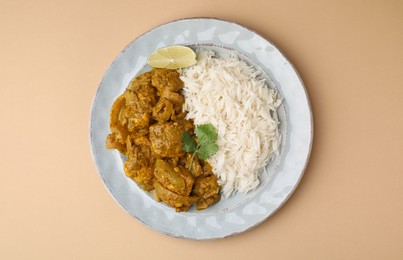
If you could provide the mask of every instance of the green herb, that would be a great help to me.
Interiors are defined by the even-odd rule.
[[[191,135],[187,132],[184,132],[182,136],[182,143],[183,141],[182,150],[183,150],[187,152],[193,152],[197,149],[197,145],[195,141]]]
[[[183,150],[189,153],[193,153],[190,163],[190,169],[191,169],[193,161],[195,154],[198,154],[199,159],[204,160],[208,159],[211,156],[215,154],[218,150],[218,146],[216,143],[218,136],[217,132],[213,125],[209,124],[204,124],[198,126],[195,131],[196,136],[199,138],[197,143],[191,135],[187,132],[184,133],[182,137],[182,143],[183,141],[182,150]]]

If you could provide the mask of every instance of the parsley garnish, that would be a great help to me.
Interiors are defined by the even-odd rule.
[[[190,169],[191,169],[193,161],[195,154],[198,154],[199,159],[204,160],[208,159],[209,157],[213,155],[217,152],[219,147],[216,143],[218,136],[217,132],[213,125],[209,124],[203,124],[196,127],[195,133],[198,138],[198,142],[197,143],[191,135],[186,131],[182,136],[182,143],[183,141],[182,150],[183,150],[189,153],[193,153],[190,164]]]

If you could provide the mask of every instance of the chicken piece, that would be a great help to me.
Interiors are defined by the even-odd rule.
[[[187,112],[181,111],[180,112],[172,113],[171,118],[172,121],[180,121],[185,119]]]
[[[139,167],[131,160],[127,160],[124,165],[124,169],[127,177],[128,177],[135,181],[143,190],[150,191],[155,187],[153,185],[154,179],[153,173],[151,168],[145,166]]]
[[[195,127],[192,120],[182,119],[177,119],[176,122],[183,127],[186,132],[189,132],[192,136],[195,128]]]
[[[191,193],[193,188],[194,180],[194,179],[190,172],[184,167],[179,165],[174,167],[174,170],[178,172],[180,176],[184,179],[185,183],[185,189],[183,190],[179,193],[180,195],[189,196]]]
[[[124,125],[120,122],[119,117],[120,114],[125,105],[125,95],[123,94],[117,98],[114,102],[110,113],[110,126],[111,132],[112,133],[107,136],[106,145],[107,149],[117,149],[122,152],[124,152],[125,142],[126,139],[129,133]]]
[[[192,196],[185,196],[179,195],[165,188],[157,181],[155,181],[154,184],[156,198],[158,201],[162,201],[168,205],[175,208],[177,212],[186,211],[188,210],[191,205],[197,201],[197,198]]]
[[[126,153],[128,158],[124,165],[124,170],[126,175],[138,183],[142,189],[149,191],[153,189],[154,175],[154,168],[155,158],[152,152],[151,144],[148,137],[144,136],[137,138],[133,138],[132,136],[128,136],[126,143],[127,144]]]
[[[213,169],[211,165],[206,161],[200,161],[200,165],[201,165],[203,170],[203,174],[204,176],[208,176],[213,174]]]
[[[146,72],[134,78],[127,89],[127,90],[136,92],[142,89],[146,86],[151,86],[151,77],[152,73],[150,72]]]
[[[165,188],[177,194],[182,194],[183,192],[186,188],[186,184],[184,179],[179,172],[178,168],[171,165],[167,162],[161,159],[157,159],[155,163],[154,173],[154,177],[155,175],[157,181]]]
[[[118,138],[116,137],[120,135],[115,133],[117,132],[112,132],[114,133],[108,134],[106,141],[106,148],[109,149],[117,149],[120,153],[125,154],[126,154],[126,144],[124,143],[119,142]]]
[[[152,111],[147,111],[138,110],[132,107],[126,107],[122,112],[122,121],[126,122],[127,126],[127,130],[131,133],[133,133],[140,130],[144,130],[148,129],[152,117],[151,115]],[[148,130],[143,133],[148,133]]]
[[[151,82],[154,87],[157,88],[158,92],[160,95],[165,91],[177,92],[183,88],[184,84],[182,80],[180,80],[178,72],[174,70],[164,69],[153,69],[151,73],[152,73],[151,78]]]
[[[143,106],[148,110],[151,110],[154,105],[155,107],[155,105],[157,101],[157,93],[155,89],[150,85],[146,85],[148,86],[141,86],[136,93],[140,104],[138,105]]]
[[[165,158],[164,160],[169,163],[169,164],[173,166],[177,166],[180,162],[180,158],[182,157],[174,157],[170,158]]]
[[[152,110],[155,103],[156,98],[155,94],[155,90],[151,90],[148,92],[137,92],[125,91],[124,96],[125,100],[125,104],[119,114],[119,121],[121,125],[126,127],[127,131],[131,133],[136,132],[140,130],[147,129],[147,131],[150,124]],[[151,86],[147,88],[152,89]]]
[[[191,173],[195,178],[203,174],[203,170],[202,166],[201,166],[197,155],[194,156],[192,161],[192,154],[188,153],[184,156],[186,156],[184,162],[183,162],[185,167],[189,169]],[[192,162],[192,165],[189,164]]]
[[[132,141],[130,141],[130,143],[135,143],[133,144],[141,147],[141,152],[147,156],[151,161],[151,165],[155,163],[155,157],[152,151],[151,144],[150,140],[148,136],[143,136],[137,137],[135,136],[137,135],[134,134],[130,135]],[[129,139],[128,141],[127,139],[126,143],[129,143]]]
[[[155,105],[157,97],[155,88],[151,86],[151,73],[149,72],[141,75],[132,81],[129,87],[122,95],[117,98],[112,106],[110,117],[110,126],[111,134],[108,135],[106,142],[106,147],[109,149],[117,149],[122,153],[126,153],[125,148],[126,144],[125,143],[127,136],[134,133],[138,136],[140,136],[148,134],[148,130],[150,123],[153,106]]]
[[[139,110],[150,110],[155,105],[157,100],[157,96],[156,89],[150,84],[145,84],[137,85],[133,83],[138,81],[134,80],[131,84],[124,93],[126,96],[126,106],[130,105],[135,107]],[[133,87],[133,85],[136,85],[136,87]]]
[[[164,122],[168,121],[171,117],[172,114],[174,113],[173,104],[171,101],[165,98],[160,98],[160,99],[157,103],[153,109],[153,114],[152,112],[153,119],[154,119],[159,122]]]
[[[152,144],[153,151],[159,158],[166,157],[180,157],[185,153],[182,149],[182,136],[185,130],[183,125],[179,124],[175,122],[166,122],[164,123],[158,123],[154,124],[149,128],[151,144]]]
[[[161,94],[161,98],[165,98],[171,101],[175,110],[176,113],[180,113],[182,111],[182,107],[185,101],[185,100],[184,96],[178,93],[173,92],[169,91],[165,91]]]
[[[221,197],[220,194],[214,194],[214,195],[208,198],[204,199],[199,199],[196,203],[196,209],[198,210],[202,210],[207,208],[213,205],[219,201]]]
[[[203,177],[203,176],[196,179],[193,189],[192,194],[197,196],[199,199],[196,204],[196,209],[200,210],[204,209],[214,204],[220,200],[219,187],[218,181],[216,176],[214,175],[209,175],[211,176]]]

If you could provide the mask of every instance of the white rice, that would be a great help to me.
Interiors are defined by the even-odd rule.
[[[214,173],[218,176],[224,197],[228,197],[238,192],[245,193],[254,189],[259,185],[259,176],[269,161],[279,153],[280,140],[279,123],[276,110],[282,101],[277,91],[268,87],[260,72],[239,59],[235,54],[221,57],[215,57],[214,51],[204,50],[197,51],[198,61],[195,65],[181,71],[181,78],[184,82],[183,93],[186,99],[183,109],[189,111],[187,118],[194,119],[195,125],[210,123],[217,129],[219,150],[215,155],[208,159],[213,168]]]

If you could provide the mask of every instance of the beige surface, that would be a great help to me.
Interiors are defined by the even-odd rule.
[[[174,259],[251,259],[403,259],[403,79],[403,1],[238,1],[116,1],[2,1],[0,5],[0,145],[1,149],[0,170],[0,259]],[[117,206],[104,187],[91,160],[88,136],[89,113],[93,96],[104,72],[117,54],[132,40],[147,30],[174,19],[195,16],[213,16],[238,22],[255,30],[273,41],[293,62],[303,78],[310,96],[314,114],[315,132],[312,156],[304,178],[294,195],[278,213],[256,228],[241,235],[218,241],[187,241],[160,234],[144,226]]]

